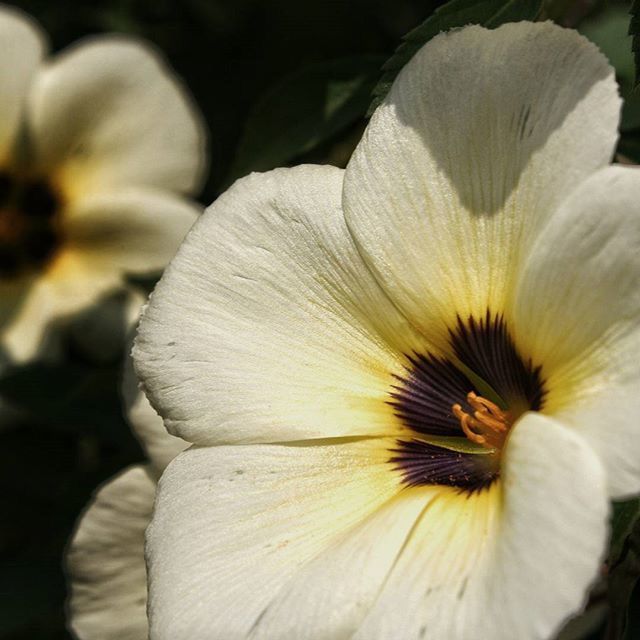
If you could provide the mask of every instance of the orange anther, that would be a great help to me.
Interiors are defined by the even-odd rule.
[[[474,410],[473,416],[463,410],[461,405],[456,403],[452,407],[453,414],[458,418],[463,432],[469,440],[487,448],[496,449],[502,448],[506,436],[511,425],[511,419],[509,413],[502,410],[495,404],[471,391],[467,396],[467,401]]]

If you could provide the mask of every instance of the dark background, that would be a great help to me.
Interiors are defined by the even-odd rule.
[[[35,17],[49,34],[54,52],[87,35],[114,31],[135,34],[154,43],[186,82],[207,121],[210,132],[211,173],[199,199],[207,205],[234,179],[245,173],[303,161],[326,162],[344,165],[364,126],[364,114],[382,62],[392,54],[402,35],[424,20],[441,2],[406,0],[118,0],[79,3],[75,0],[28,0],[14,3]],[[65,580],[62,568],[62,553],[77,518],[96,486],[124,467],[144,458],[122,415],[120,391],[123,345],[95,359],[70,334],[65,341],[65,354],[60,364],[33,364],[4,374],[0,381],[0,395],[6,402],[0,409],[0,480],[3,499],[0,529],[0,640],[27,640],[68,638],[64,625]],[[627,3],[564,2],[559,20],[581,25],[615,57],[626,92],[630,89],[632,71],[629,40],[619,31],[626,18]],[[633,109],[626,116],[621,151],[631,159],[640,156],[639,119]],[[334,110],[325,109],[334,87],[349,86],[348,99]],[[637,626],[627,637],[640,638]]]

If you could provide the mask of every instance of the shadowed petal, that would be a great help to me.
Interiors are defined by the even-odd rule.
[[[142,466],[132,467],[104,485],[97,493],[82,517],[71,541],[66,561],[71,580],[70,615],[71,628],[80,640],[146,640],[148,633],[146,610],[146,573],[144,557],[144,532],[151,518],[156,484]]]
[[[382,106],[376,111],[345,172],[344,207],[348,225],[369,265],[407,317],[428,336],[443,335],[455,324],[456,315],[483,317],[488,309],[499,310],[531,235],[551,214],[575,184],[610,161],[615,144],[620,105],[613,71],[597,48],[575,32],[547,23],[520,22],[489,30],[474,26],[437,36],[424,46],[401,72]]]
[[[187,447],[188,443],[168,433],[161,418],[151,406],[143,392],[138,388],[139,384],[134,372],[131,359],[128,359],[125,367],[122,391],[128,420],[134,433],[139,440],[157,473],[159,477],[170,461]]]
[[[543,374],[548,380],[549,395],[545,400],[544,411],[573,426],[592,444],[605,464],[609,478],[609,489],[614,498],[640,492],[640,440],[637,433],[637,417],[640,413],[640,202],[640,169],[612,166],[597,173],[579,187],[549,222],[534,245],[519,282],[512,312],[516,338],[523,352],[532,355],[543,364]]]

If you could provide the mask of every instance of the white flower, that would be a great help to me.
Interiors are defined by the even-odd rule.
[[[129,401],[128,418],[149,459],[149,464],[131,466],[99,488],[78,523],[77,528],[70,542],[66,560],[70,583],[69,625],[79,640],[145,640],[149,637],[146,611],[147,585],[144,555],[144,532],[151,519],[157,480],[170,460],[186,447],[187,443],[166,433],[161,419],[150,406],[143,393],[138,391],[133,376],[126,378],[124,389]]]
[[[130,38],[105,36],[86,40],[49,60],[44,60],[45,40],[39,28],[26,16],[6,7],[0,7],[0,154],[0,343],[16,361],[35,356],[50,322],[85,308],[105,293],[123,285],[123,275],[154,273],[164,268],[200,209],[184,197],[199,186],[204,164],[204,137],[200,120],[182,86],[150,46]]]
[[[308,166],[250,176],[230,188],[195,225],[155,291],[141,323],[134,358],[147,392],[171,432],[196,445],[178,456],[163,475],[147,539],[150,629],[152,639],[322,639],[532,640],[551,637],[570,614],[582,607],[606,549],[608,501],[640,490],[640,444],[636,417],[640,410],[640,174],[637,169],[608,166],[614,150],[620,105],[612,70],[597,49],[576,33],[550,24],[517,23],[492,31],[472,26],[434,38],[407,65],[371,121],[346,170]]]

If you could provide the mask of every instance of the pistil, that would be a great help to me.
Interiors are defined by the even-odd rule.
[[[460,422],[461,428],[469,440],[486,448],[495,449],[501,449],[512,423],[510,414],[485,398],[471,391],[467,395],[467,403],[474,409],[473,414],[464,411],[460,404],[454,404],[451,409]]]

